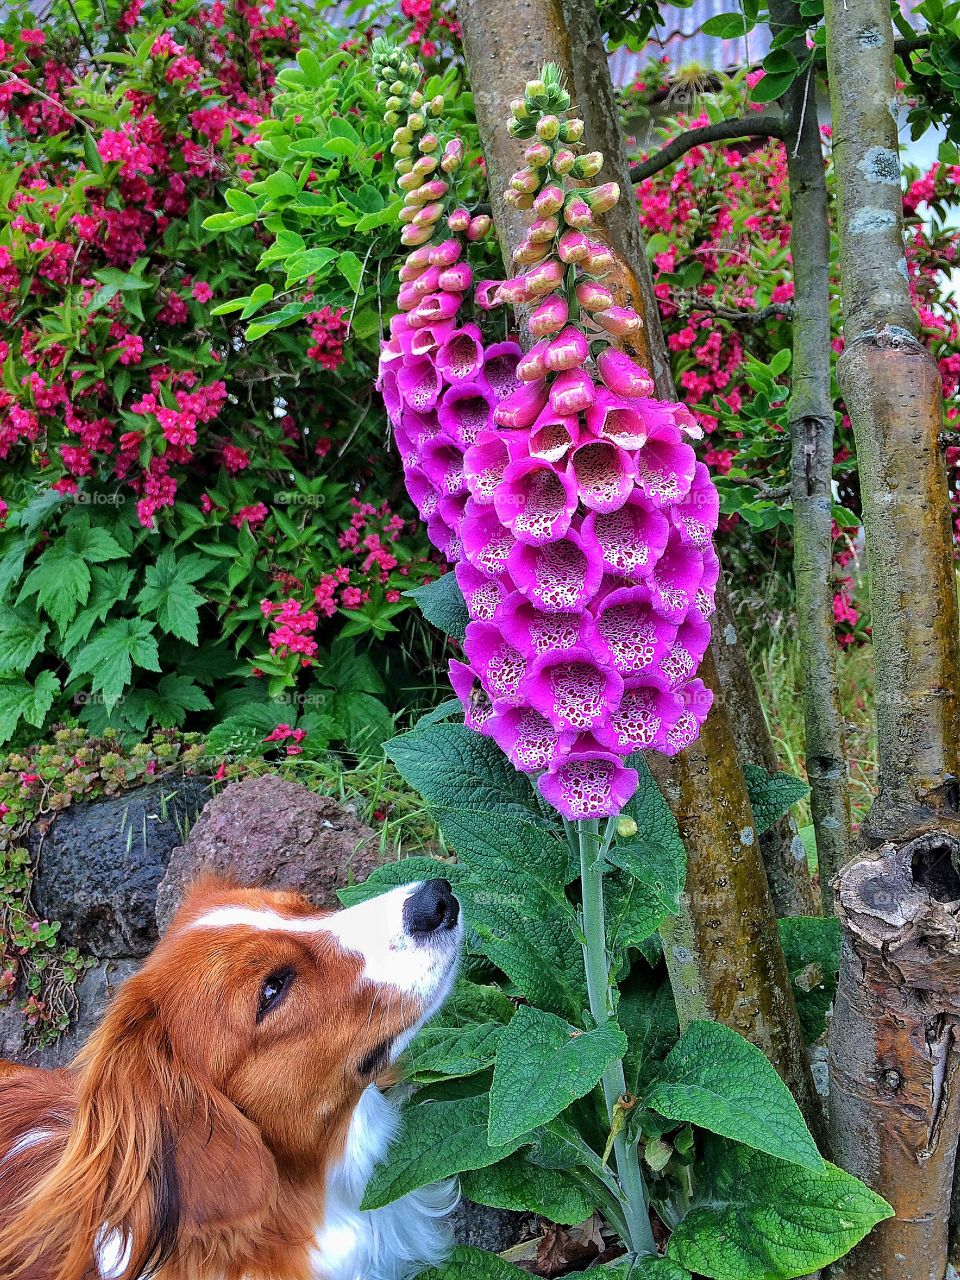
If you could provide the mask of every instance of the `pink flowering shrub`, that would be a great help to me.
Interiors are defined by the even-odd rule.
[[[383,637],[409,605],[402,592],[436,570],[384,459],[382,417],[369,392],[376,355],[376,272],[370,272],[361,298],[346,245],[358,243],[349,219],[329,220],[330,254],[344,269],[303,276],[296,316],[252,345],[230,302],[269,280],[268,234],[245,214],[260,183],[278,177],[268,144],[278,80],[301,44],[298,23],[278,4],[201,5],[187,17],[167,18],[164,6],[133,0],[110,27],[94,27],[97,51],[112,55],[95,69],[69,15],[38,30],[15,9],[0,26],[0,113],[10,158],[0,210],[0,319],[5,376],[0,392],[0,742],[70,711],[97,731],[108,724],[139,733],[152,723],[204,725],[244,703],[304,694],[327,716],[309,746],[347,735],[358,715],[311,692],[338,636]],[[339,49],[340,37],[318,20],[309,45],[329,54],[327,117],[360,101],[369,52],[363,42]],[[343,164],[339,190],[376,202],[376,183],[388,184],[382,120],[357,114],[357,157]],[[370,231],[379,255],[390,257],[398,236]],[[231,226],[207,229],[203,219],[221,215],[229,196]],[[290,721],[290,708],[279,702],[275,722]],[[386,696],[369,681],[363,696]]]

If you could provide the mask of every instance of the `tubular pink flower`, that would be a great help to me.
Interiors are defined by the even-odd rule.
[[[595,607],[592,627],[588,624],[585,630],[586,643],[591,652],[606,653],[617,671],[626,676],[639,676],[658,669],[662,655],[668,650],[676,635],[676,628],[657,614],[651,606],[651,596],[645,586],[614,589]]]
[[[461,536],[466,560],[477,569],[491,576],[496,576],[508,570],[510,556],[518,544],[511,531],[503,526],[491,506],[481,506],[472,501],[468,505],[461,528]]]
[[[671,537],[663,554],[657,562],[649,580],[651,604],[654,610],[670,623],[679,624],[694,603],[696,591],[703,575],[703,555],[695,549],[680,542],[679,538]]]
[[[440,512],[438,502],[438,510],[427,521],[427,535],[431,542],[444,556],[449,563],[454,564],[458,562],[462,554],[462,542],[459,528],[447,522]]]
[[[404,464],[414,465],[419,463],[425,444],[439,432],[439,423],[435,412],[427,412],[422,415],[406,408],[404,412],[402,426],[395,427],[395,439]]]
[[[626,354],[612,347],[608,347],[597,357],[597,365],[603,383],[615,395],[627,397],[648,397],[654,394],[654,382],[648,371],[639,366]]]
[[[682,709],[677,722],[667,733],[667,742],[662,749],[666,755],[671,756],[682,750],[699,735],[700,728],[706,719],[713,702],[713,693],[698,678],[689,682],[678,696],[682,704]]]
[[[611,573],[635,582],[648,577],[665,550],[670,530],[669,521],[661,511],[649,508],[642,500],[633,498],[618,510],[608,513],[591,512],[583,522],[583,532],[592,537],[599,549],[604,569]]]
[[[505,639],[494,624],[472,620],[467,626],[464,644],[465,651],[473,668],[497,710],[504,706],[521,704],[524,699],[522,688],[527,670],[527,659]]]
[[[581,368],[589,357],[589,345],[584,335],[572,325],[563,329],[556,337],[549,340],[544,359],[547,369],[553,372],[560,372]]]
[[[551,184],[544,187],[533,202],[532,209],[537,218],[549,217],[557,213],[564,207],[564,191],[558,186]]]
[[[641,317],[632,308],[616,306],[612,306],[603,310],[595,311],[593,318],[605,331],[616,337],[628,337],[637,333],[643,324]]]
[[[551,408],[557,413],[564,415],[577,414],[593,405],[596,393],[593,382],[589,375],[582,368],[564,371],[558,375],[550,387],[549,400]]]
[[[477,285],[474,292],[474,297],[478,306],[487,311],[494,309],[502,304],[502,300],[499,295],[499,291],[502,281],[498,280],[484,280]]]
[[[708,622],[693,608],[688,613],[677,629],[675,637],[667,650],[661,654],[658,665],[663,681],[672,692],[678,690],[693,676],[707,650],[710,640],[710,628]]]
[[[577,503],[576,483],[569,475],[557,471],[550,463],[537,458],[527,458],[511,462],[507,467],[501,483],[494,492],[494,506],[498,516],[520,542],[535,545],[554,542],[568,531]]]
[[[585,201],[592,212],[601,215],[613,208],[620,199],[620,188],[616,182],[608,182],[590,189],[584,190],[582,194]]]
[[[590,274],[596,276],[605,275],[617,265],[617,259],[610,249],[603,245],[592,242],[587,256],[583,263],[584,269]]]
[[[473,271],[469,264],[461,261],[452,266],[444,269],[439,273],[437,284],[441,290],[457,293],[464,293],[470,286],[473,279]]]
[[[402,403],[398,383],[398,372],[392,368],[382,370],[378,385],[388,417],[392,425],[396,428],[401,418]]]
[[[516,370],[523,353],[521,347],[515,342],[507,341],[490,345],[486,350],[482,373],[483,380],[491,392],[497,405],[521,385]]]
[[[559,653],[546,653],[536,659],[529,670],[526,686],[529,701],[559,730],[583,731],[604,723],[619,703],[623,689],[623,680],[612,668],[599,666],[588,647],[578,646]]]
[[[585,280],[577,284],[575,292],[578,301],[587,311],[596,311],[605,309],[613,306],[615,302],[614,295],[611,290],[595,281]]]
[[[535,219],[528,229],[528,237],[532,243],[551,243],[555,237],[560,225],[558,219],[552,215]]]
[[[588,408],[585,415],[588,428],[598,438],[608,440],[628,450],[635,450],[646,442],[649,432],[638,403],[614,394],[600,387],[597,391],[594,405]]]
[[[530,456],[554,463],[559,463],[579,439],[580,431],[577,416],[552,413],[548,406],[537,418],[531,429],[527,444]]]
[[[708,471],[703,463],[697,462],[690,490],[682,500],[670,509],[670,518],[682,541],[704,551],[710,544],[717,527],[719,516],[719,494],[710,480]]]
[[[497,405],[493,414],[494,423],[502,427],[513,429],[528,427],[534,423],[547,403],[547,388],[543,380],[532,382],[523,382]]]
[[[636,473],[638,486],[651,504],[657,507],[671,506],[682,500],[689,491],[695,474],[696,458],[693,449],[679,438],[679,434],[674,427],[674,438],[650,438],[636,454]]]
[[[485,431],[480,433],[472,446],[466,451],[464,459],[464,471],[473,499],[480,504],[488,504],[493,502],[495,490],[502,481],[506,469],[510,461],[509,449],[502,436],[493,431]]]
[[[572,821],[618,815],[637,789],[638,776],[635,770],[624,767],[616,754],[597,752],[578,754],[571,750],[567,755],[555,758],[549,769],[538,778],[538,787],[544,798],[565,818]]]
[[[481,333],[477,325],[469,324],[460,329],[455,329],[446,339],[437,352],[436,361],[437,369],[448,382],[474,380],[484,364],[484,353]]]
[[[450,680],[455,694],[463,705],[467,727],[479,733],[485,733],[487,726],[494,714],[492,702],[484,690],[478,676],[468,665],[456,660],[451,660],[449,667]]]
[[[541,655],[570,649],[580,644],[583,622],[588,615],[565,613],[546,613],[537,608],[523,593],[514,590],[505,597],[497,618],[497,623],[505,637],[518,649],[532,655]]]
[[[509,581],[505,574],[498,578],[491,577],[468,563],[462,562],[455,567],[456,579],[463,595],[471,621],[492,622],[497,611],[513,593]],[[506,638],[512,639],[507,633],[502,631]]]
[[[565,298],[557,294],[547,298],[536,306],[530,314],[528,321],[528,326],[531,334],[537,338],[550,336],[561,331],[568,320],[569,308]]]
[[[560,735],[547,719],[531,706],[518,706],[508,708],[488,721],[488,732],[505,753],[515,768],[522,772],[539,772],[552,764],[560,747]]]
[[[415,310],[408,314],[408,322],[413,329],[436,324],[439,321],[454,319],[462,300],[459,296],[449,293],[435,293],[428,295],[421,300]]]
[[[616,511],[626,503],[634,487],[633,470],[630,457],[626,451],[610,442],[593,440],[582,444],[571,453],[569,466],[578,487],[582,504],[592,511],[606,513]]]
[[[715,549],[711,543],[703,550],[703,574],[697,588],[695,599],[695,609],[699,616],[705,620],[709,619],[715,611],[715,592],[720,570],[720,562]]]
[[[586,262],[590,255],[592,247],[592,243],[587,235],[582,232],[569,229],[560,236],[557,246],[557,251],[561,261],[567,264],[581,264]]]
[[[492,395],[477,381],[459,383],[445,389],[438,404],[437,415],[441,428],[464,449],[474,443],[480,433],[488,429],[491,423],[494,404]]]
[[[405,484],[409,495],[417,509],[422,520],[427,521],[437,513],[439,498],[439,493],[435,485],[418,466],[405,467]]]
[[[431,356],[454,330],[455,326],[453,319],[434,324],[415,328],[408,328],[400,333],[399,338],[400,347],[405,357],[415,359],[425,356]]]
[[[668,742],[668,734],[675,725],[683,710],[683,703],[674,694],[634,678],[625,680],[623,696],[617,709],[612,715],[603,735],[610,748],[620,754],[649,749],[664,750]]]
[[[451,266],[460,259],[463,251],[461,245],[456,239],[450,238],[429,249],[429,264],[444,267]]]
[[[536,547],[517,542],[510,553],[507,566],[514,583],[536,606],[546,612],[579,612],[592,600],[599,588],[602,570],[597,550],[571,528],[563,539]]]
[[[457,494],[466,491],[466,480],[463,469],[463,449],[447,435],[440,433],[424,446],[421,463],[421,468],[430,481],[435,485],[441,496]]]
[[[434,362],[427,357],[423,357],[405,365],[397,372],[397,388],[402,402],[411,409],[421,413],[432,409],[436,406],[442,385],[439,373]]]
[[[547,338],[539,340],[519,361],[517,367],[517,377],[524,382],[534,382],[544,379],[547,373],[546,358],[549,342]]]
[[[593,227],[593,216],[589,206],[580,193],[576,192],[569,195],[563,207],[562,214],[565,223],[570,227],[577,230],[584,230]]]

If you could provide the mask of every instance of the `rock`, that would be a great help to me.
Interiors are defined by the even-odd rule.
[[[380,862],[377,833],[360,823],[349,809],[332,797],[320,795],[303,786],[271,774],[232,783],[207,804],[184,845],[174,850],[157,895],[156,917],[161,931],[167,927],[189,884],[204,872],[222,874],[240,884],[299,891],[318,906],[337,907],[336,888],[365,879]]]
[[[499,1253],[515,1245],[527,1237],[531,1215],[479,1205],[462,1198],[451,1217],[456,1244],[467,1245],[492,1253]]]
[[[36,868],[33,897],[41,917],[62,922],[61,940],[99,958],[140,957],[147,955],[158,939],[155,911],[156,891],[172,854],[209,797],[209,782],[204,779],[173,775],[112,798],[75,805],[61,812],[43,835],[35,826],[27,843]]]

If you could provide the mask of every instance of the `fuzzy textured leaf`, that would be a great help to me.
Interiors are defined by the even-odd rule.
[[[496,811],[504,816],[515,811],[519,816],[538,813],[533,793],[526,778],[515,770],[494,742],[473,732],[461,724],[443,723],[412,731],[385,743],[385,751],[403,777],[433,808]]]
[[[452,572],[447,572],[431,583],[407,593],[414,599],[426,619],[447,635],[462,641],[468,620],[468,614],[465,602],[455,576]]]
[[[51,671],[41,671],[33,685],[21,677],[8,680],[0,679],[0,744],[8,741],[14,734],[21,720],[37,728],[41,727],[61,686],[58,678]]]
[[[662,1072],[645,1097],[645,1105],[670,1119],[690,1123],[810,1170],[818,1170],[824,1165],[793,1096],[761,1051],[723,1024],[699,1020],[691,1023],[665,1061]]]
[[[806,1041],[811,1044],[826,1030],[828,1012],[832,1004],[836,990],[840,955],[840,925],[836,917],[790,917],[779,921],[780,936],[801,1024]]]
[[[420,1273],[419,1280],[522,1280],[528,1274],[497,1256],[469,1246],[456,1246],[450,1256],[441,1266],[429,1269]]]
[[[490,1097],[489,1137],[492,1144],[498,1145],[517,1139],[551,1120],[598,1084],[606,1068],[623,1056],[627,1047],[626,1037],[618,1027],[612,1025],[584,1032],[552,1014],[529,1006],[521,1006],[500,1039]]]
[[[529,1158],[525,1150],[520,1150],[506,1159],[484,1169],[465,1172],[461,1178],[461,1187],[464,1195],[473,1202],[497,1208],[519,1212],[536,1212],[552,1222],[570,1226],[585,1221],[597,1206],[594,1198],[585,1191],[579,1179],[566,1171],[541,1168]]]
[[[441,1079],[469,1077],[488,1069],[493,1065],[498,1045],[505,1026],[497,1021],[460,1026],[431,1024],[420,1031],[405,1055],[407,1074],[413,1080],[426,1083]]]
[[[809,795],[810,788],[803,780],[785,772],[770,775],[762,767],[748,764],[743,769],[753,813],[755,829],[758,835],[764,834],[799,801]]]

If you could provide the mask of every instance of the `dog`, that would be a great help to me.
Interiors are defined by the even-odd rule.
[[[426,1187],[376,1211],[360,1211],[365,1186],[396,1134],[399,1115],[376,1084],[450,993],[456,975],[464,926],[448,881],[437,879],[401,887],[339,912],[319,912],[298,894],[236,888],[211,879],[194,886],[162,940],[138,972],[120,987],[104,1018],[69,1069],[50,1071],[0,1064],[0,1278],[6,1280],[405,1280],[446,1257],[450,1233],[443,1220],[457,1202],[455,1185]]]

